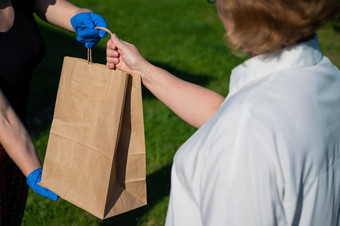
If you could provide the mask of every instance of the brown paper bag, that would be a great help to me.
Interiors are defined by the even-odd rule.
[[[40,185],[49,189],[64,199],[98,217],[103,219],[146,205],[146,190],[145,145],[141,90],[141,78],[136,75],[131,75],[119,70],[111,70],[103,65],[90,63],[85,60],[65,56],[63,64],[53,120],[50,133],[44,164],[42,178]]]

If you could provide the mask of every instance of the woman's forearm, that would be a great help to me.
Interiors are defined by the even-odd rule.
[[[41,167],[41,163],[38,156],[32,141],[28,133],[18,117],[14,111],[8,103],[0,90],[0,143],[5,149],[7,153],[10,157],[20,169],[26,177],[34,170]]]
[[[112,69],[115,67],[133,74],[140,74],[144,85],[147,88],[161,101],[166,105],[180,117],[189,124],[197,128],[201,127],[217,110],[223,102],[225,98],[219,94],[213,91],[178,78],[166,71],[149,63],[139,52],[135,46],[120,39],[113,33],[107,44],[107,66]]]
[[[142,73],[142,79],[144,86],[150,90],[153,94],[173,111],[181,118],[189,124],[197,128],[201,127],[217,110],[225,99],[223,96],[211,90],[183,80],[158,67],[149,64],[144,67],[145,68]]]

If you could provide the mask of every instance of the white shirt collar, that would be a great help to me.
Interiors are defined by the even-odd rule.
[[[320,50],[318,42],[317,35],[309,41],[297,44],[272,53],[264,54],[253,57],[244,62],[232,70],[230,81],[229,94],[230,95],[236,92],[248,84],[253,81],[283,70],[296,68],[308,66],[313,65],[317,63],[321,60],[323,56]]]

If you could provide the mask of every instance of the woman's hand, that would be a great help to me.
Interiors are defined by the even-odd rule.
[[[150,65],[145,59],[139,52],[137,48],[133,45],[124,41],[119,39],[115,34],[113,34],[107,44],[107,66],[111,69],[117,68],[125,71],[132,74],[139,74],[143,77],[147,69],[147,66]]]

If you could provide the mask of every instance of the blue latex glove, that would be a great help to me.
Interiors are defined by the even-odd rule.
[[[100,38],[102,38],[106,37],[106,31],[96,29],[93,27],[103,27],[108,28],[107,24],[104,19],[103,17],[94,13],[87,12],[83,12],[83,13],[76,14],[76,15],[72,17],[70,21],[74,30],[75,30],[78,35],[76,39],[81,42],[85,42],[85,47],[87,48],[91,48],[97,44],[99,42]]]
[[[59,197],[56,194],[49,190],[37,184],[41,181],[42,172],[42,168],[38,168],[30,173],[27,178],[27,184],[32,188],[34,192],[45,197],[52,199],[53,201],[57,201]]]

